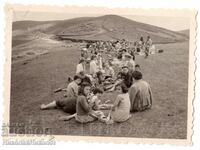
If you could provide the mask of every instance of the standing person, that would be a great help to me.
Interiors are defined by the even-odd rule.
[[[128,89],[124,83],[116,85],[116,91],[118,94],[118,95],[113,105],[110,105],[110,107],[111,111],[110,111],[106,121],[106,123],[109,123],[110,124],[114,122],[122,122],[126,121],[131,117],[130,112],[130,105],[131,107],[128,91]]]
[[[90,67],[90,73],[94,78],[95,76],[98,71],[98,67],[96,63],[97,63],[97,59],[95,55],[94,54],[91,58]]]
[[[150,37],[151,36],[147,36],[147,40],[145,44],[146,45],[145,50],[145,58],[147,58],[149,54],[149,51],[153,43]]]
[[[131,105],[131,112],[138,111],[143,111],[143,110],[151,108],[153,99],[152,94],[152,92],[150,86],[146,81],[142,80],[142,73],[138,71],[134,71],[133,74],[133,78],[135,81],[134,83],[129,90],[129,94]]]
[[[145,44],[143,36],[141,36],[139,42],[138,41],[139,52],[143,51],[144,49],[144,44]]]
[[[79,74],[81,72],[85,72],[85,60],[82,58],[81,58],[78,65],[76,67],[76,74]]]
[[[67,90],[67,98],[64,100],[62,100],[54,101],[50,103],[45,105],[46,104],[42,104],[40,107],[41,110],[51,109],[55,108],[59,108],[68,113],[75,113],[76,111],[76,104],[79,88],[79,86],[78,86],[81,82],[81,78],[79,76],[75,75],[74,77],[74,81],[73,81],[68,85]]]
[[[140,42],[143,46],[144,44],[144,39],[142,35],[140,38]]]

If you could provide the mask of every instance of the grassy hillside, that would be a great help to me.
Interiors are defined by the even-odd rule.
[[[178,32],[186,36],[187,37],[189,37],[190,31],[189,29],[185,29],[187,30],[182,30]]]
[[[142,36],[146,38],[146,36],[150,35],[155,43],[166,43],[182,41],[188,40],[188,37],[181,33],[168,30],[163,28],[134,21],[120,16],[114,15],[104,15],[106,16],[94,17],[87,17],[77,18],[66,20],[46,21],[40,22],[42,21],[19,21],[13,23],[13,40],[19,40],[23,38],[33,40],[36,32],[40,32],[44,34],[51,35],[59,35],[64,38],[78,39],[97,40],[112,40],[125,39],[131,41],[136,41]]]

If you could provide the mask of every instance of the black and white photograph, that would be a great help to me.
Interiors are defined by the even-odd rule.
[[[54,12],[47,9],[34,11],[20,10],[13,10],[11,22],[11,41],[10,74],[10,89],[9,110],[9,122],[10,126],[9,131],[12,134],[40,134],[49,133],[56,136],[69,136],[72,138],[76,136],[86,137],[119,138],[153,139],[176,140],[188,141],[191,137],[193,88],[194,64],[193,58],[194,48],[194,36],[195,26],[194,17],[195,13],[191,11],[174,11],[160,9],[158,13],[153,13],[149,10],[134,11],[137,13],[124,13],[120,11],[89,11],[82,13],[74,9],[74,11],[60,11]]]

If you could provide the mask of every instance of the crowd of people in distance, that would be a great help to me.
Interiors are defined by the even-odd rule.
[[[109,124],[116,122],[123,122],[128,120],[131,116],[131,112],[139,112],[151,108],[153,99],[151,90],[150,86],[147,82],[143,80],[142,71],[140,65],[135,63],[135,55],[139,52],[138,47],[141,49],[145,49],[145,58],[147,58],[149,53],[149,49],[152,44],[151,38],[148,35],[146,43],[141,37],[135,48],[130,48],[130,43],[125,40],[117,41],[115,42],[111,41],[103,42],[99,41],[94,43],[88,43],[85,48],[81,52],[81,56],[79,62],[76,67],[76,72],[73,79],[68,85],[66,91],[66,97],[63,99],[54,101],[48,104],[42,104],[40,107],[41,110],[56,108],[62,109],[63,111],[72,114],[70,115],[66,115],[59,118],[61,120],[69,120],[73,118],[80,123],[85,123],[92,122],[96,120]],[[104,102],[101,100],[102,96],[105,92],[112,92],[116,90],[117,96],[113,103],[109,100],[104,100]],[[108,110],[108,114],[106,116],[103,110]]]

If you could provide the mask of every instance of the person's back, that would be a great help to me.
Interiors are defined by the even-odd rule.
[[[138,93],[139,95],[138,96],[145,98],[149,98],[150,94],[149,96],[149,85],[146,81],[142,80],[141,80],[137,82],[134,82],[136,83],[132,86],[138,89]]]
[[[130,116],[130,108],[131,104],[130,103],[129,95],[127,92],[126,94],[122,94],[118,95],[117,99],[115,99],[119,101],[119,104],[118,105],[112,113],[111,115],[113,120],[116,122],[123,122],[127,120]]]
[[[119,106],[118,105],[118,110],[119,110],[125,113],[126,115],[128,113],[129,115],[130,109],[130,100],[129,95],[127,92],[126,94],[122,94],[118,95],[121,100]]]
[[[135,82],[131,87],[129,92],[131,104],[131,111],[141,111],[151,107],[152,103],[152,95],[151,90],[149,85],[146,81],[140,80],[139,80]]]

